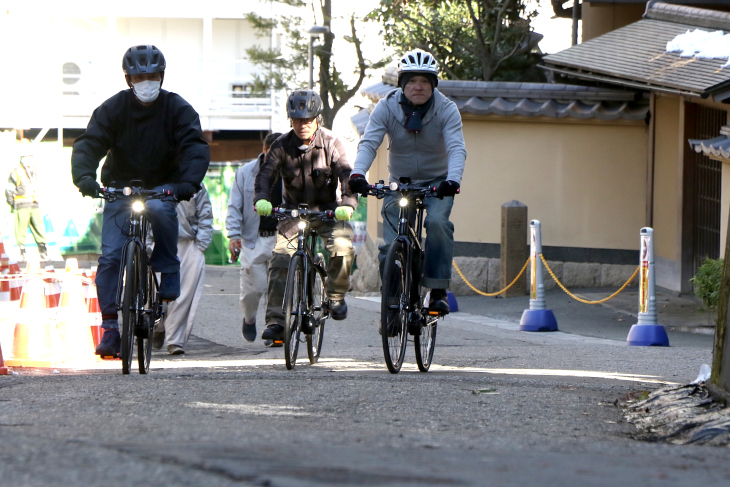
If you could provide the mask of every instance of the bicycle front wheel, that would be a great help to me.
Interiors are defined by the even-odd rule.
[[[139,374],[148,374],[152,354],[151,339],[155,322],[155,314],[158,308],[157,296],[157,292],[154,281],[154,275],[150,268],[146,268],[146,272],[145,281],[147,285],[147,299],[145,305],[145,311],[139,323],[141,326],[137,335],[137,353]]]
[[[381,335],[386,366],[391,373],[398,373],[401,368],[405,353],[407,338],[408,308],[408,296],[406,283],[407,263],[407,253],[403,242],[394,241],[391,245],[385,258],[381,307]]]
[[[323,255],[319,253],[315,256],[314,265],[311,273],[312,283],[309,294],[311,304],[310,308],[312,311],[310,319],[314,331],[306,336],[308,356],[311,364],[316,364],[320,356],[323,341],[324,327],[326,316],[326,297],[323,277],[317,265],[323,265],[324,260]]]
[[[307,308],[303,301],[302,291],[304,287],[304,263],[301,255],[294,255],[290,263],[287,279],[285,299],[285,338],[284,343],[286,367],[290,370],[295,367],[300,339],[303,311]]]
[[[435,346],[437,326],[437,317],[426,314],[421,314],[420,323],[418,322],[419,332],[414,335],[414,344],[416,360],[418,367],[421,372],[427,372],[432,362]],[[425,292],[418,293],[421,297],[419,305],[425,308],[429,305],[425,300]]]
[[[140,298],[140,293],[139,289],[141,285],[140,273],[141,267],[141,252],[138,245],[134,242],[130,242],[127,246],[126,251],[124,282],[122,309],[121,354],[122,362],[122,371],[125,375],[130,373],[134,350],[135,330],[139,318]]]

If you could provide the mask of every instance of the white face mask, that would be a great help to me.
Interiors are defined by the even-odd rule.
[[[160,91],[161,81],[154,81],[148,80],[137,83],[133,83],[133,91],[140,102],[145,103],[150,103],[156,100]]]

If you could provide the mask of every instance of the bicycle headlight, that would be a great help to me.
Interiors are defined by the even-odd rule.
[[[298,210],[295,209],[291,211],[291,215],[293,218],[297,218],[299,217],[299,213]]]
[[[132,207],[133,211],[137,212],[141,212],[144,210],[145,206],[143,202],[139,201],[134,201],[132,205]]]
[[[389,189],[393,191],[397,190],[398,188],[398,183],[394,182],[391,182],[389,185]]]
[[[408,206],[408,199],[406,198],[401,198],[399,201],[399,203],[400,207],[404,207]]]
[[[305,221],[299,221],[297,225],[300,230],[304,230],[306,228],[307,224]]]
[[[129,187],[124,187],[122,193],[126,196],[130,196],[132,193],[132,189]]]

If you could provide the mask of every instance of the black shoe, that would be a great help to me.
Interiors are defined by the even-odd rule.
[[[448,314],[450,311],[450,307],[448,303],[447,291],[443,289],[433,289],[430,291],[429,308],[429,312],[436,312],[440,314]]]
[[[116,358],[119,356],[121,344],[121,337],[118,329],[106,329],[99,344],[95,350],[96,355]]]
[[[344,299],[339,300],[330,300],[329,305],[330,314],[333,320],[343,320],[347,318],[348,309]]]
[[[249,342],[255,341],[256,333],[256,329],[255,320],[253,323],[247,324],[244,317],[242,327],[242,334],[245,340]]]
[[[267,325],[267,327],[263,332],[261,338],[264,340],[283,341],[285,337],[285,329],[283,325],[277,324],[276,323]]]
[[[180,295],[180,272],[166,273],[161,273],[159,293],[160,298],[164,301],[175,301]]]
[[[38,244],[38,247],[39,257],[42,262],[48,261],[47,249],[46,245],[42,244]]]
[[[154,331],[151,338],[151,347],[158,350],[162,348],[165,338],[165,333],[164,331],[160,332]]]

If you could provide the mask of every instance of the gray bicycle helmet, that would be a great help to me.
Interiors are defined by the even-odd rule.
[[[403,75],[410,74],[428,75],[432,76],[435,81],[434,86],[438,86],[438,77],[439,69],[438,64],[432,54],[420,49],[415,49],[404,54],[399,61],[398,66],[398,86],[401,86],[401,79]]]
[[[140,45],[129,48],[124,55],[123,60],[123,68],[125,75],[136,75],[149,73],[164,72],[166,67],[166,62],[164,56],[160,50],[153,45]]]
[[[298,91],[294,91],[289,97],[287,103],[287,113],[290,119],[299,118],[311,118],[319,116],[321,114],[323,104],[319,94],[311,90],[300,90]]]

